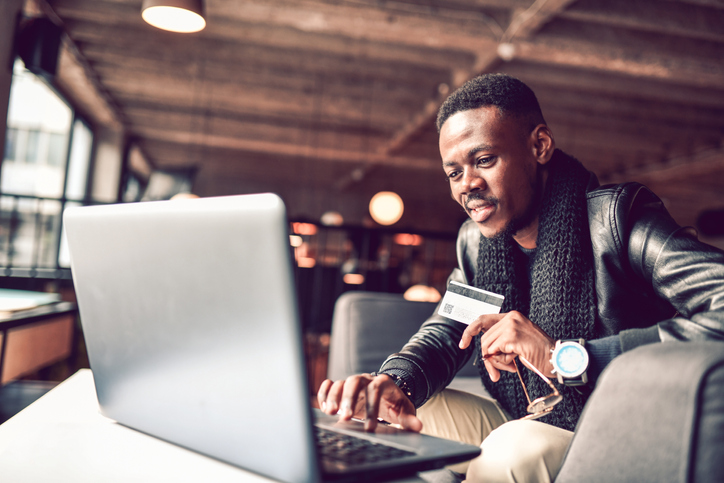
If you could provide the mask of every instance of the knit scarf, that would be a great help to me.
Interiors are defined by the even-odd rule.
[[[529,282],[528,259],[511,236],[488,239],[481,236],[474,286],[506,296],[500,312],[516,310],[524,314],[554,340],[576,338],[592,339],[596,316],[594,272],[585,193],[590,174],[579,162],[557,149],[549,163],[549,174],[539,213],[539,228],[536,251],[532,263]],[[518,377],[515,373],[501,371],[501,378],[496,384],[491,381],[484,366],[481,362],[479,368],[483,382],[490,393],[514,419],[527,415],[527,401]],[[587,396],[572,388],[558,387],[564,399],[542,421],[569,430],[574,430]],[[532,400],[550,394],[552,389],[534,373],[519,362],[518,366]],[[476,338],[476,359],[480,357],[480,338]]]

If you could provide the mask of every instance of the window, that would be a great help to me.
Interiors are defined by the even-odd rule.
[[[8,111],[6,142],[0,174],[0,270],[4,270],[3,275],[31,275],[67,276],[68,258],[62,238],[62,213],[67,206],[83,204],[87,197],[89,169],[94,136],[90,128],[46,82],[25,69],[22,61],[17,60],[14,66]]]
[[[4,159],[16,160],[17,147],[18,137],[18,129],[12,128],[8,128],[6,134],[6,142],[5,146]]]

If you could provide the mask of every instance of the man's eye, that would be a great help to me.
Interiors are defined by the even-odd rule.
[[[496,158],[495,156],[489,156],[491,157],[487,157],[481,158],[477,160],[477,164],[480,166],[487,166],[493,164]]]
[[[452,171],[446,174],[446,179],[451,180],[452,180],[458,176],[460,172],[458,171]]]

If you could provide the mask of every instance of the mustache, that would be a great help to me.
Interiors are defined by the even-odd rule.
[[[473,201],[484,201],[492,205],[497,206],[499,202],[498,198],[494,196],[486,196],[482,193],[478,192],[473,192],[467,196],[465,204],[466,209],[470,210],[468,204]]]

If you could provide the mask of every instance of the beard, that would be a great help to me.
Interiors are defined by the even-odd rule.
[[[538,213],[538,205],[541,199],[541,187],[542,183],[536,182],[532,189],[534,194],[525,211],[520,215],[509,220],[501,230],[490,236],[486,236],[487,239],[492,240],[512,239],[520,230],[530,225],[534,220]],[[486,196],[479,192],[473,192],[466,198],[466,210],[469,211],[467,204],[472,201],[482,200],[497,207],[499,203],[499,198],[492,196]]]

